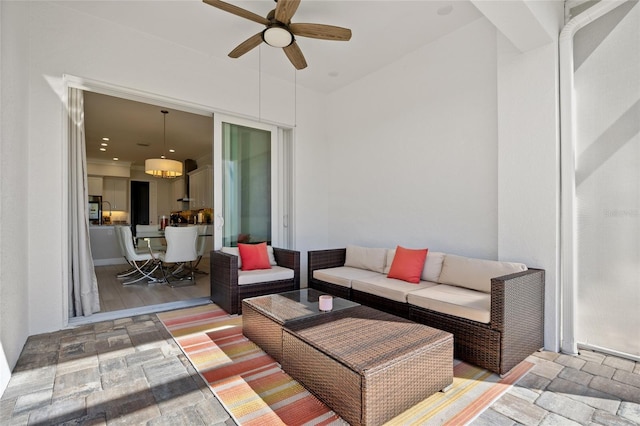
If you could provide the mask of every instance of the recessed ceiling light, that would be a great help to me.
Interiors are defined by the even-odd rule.
[[[109,145],[108,144],[104,142],[100,144],[102,145],[101,146],[105,147]]]
[[[102,140],[104,141],[108,141],[111,140],[107,137],[103,137]]]
[[[107,149],[108,148],[100,148],[100,151],[105,152]]]
[[[170,154],[171,153],[175,153],[175,149],[169,149]]]
[[[120,159],[117,157],[113,157],[114,162],[115,161],[118,161]]]

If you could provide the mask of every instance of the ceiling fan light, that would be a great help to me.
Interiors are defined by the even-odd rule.
[[[277,26],[273,26],[268,28],[263,31],[263,40],[271,46],[281,48],[289,46],[293,41],[293,35],[285,28]]]

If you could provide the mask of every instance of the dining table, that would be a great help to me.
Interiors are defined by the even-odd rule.
[[[141,242],[146,239],[155,240],[161,240],[160,245],[166,246],[165,234],[164,229],[158,229],[153,231],[138,231],[135,236],[136,246],[140,247]],[[212,225],[208,224],[204,233],[199,233],[199,238],[209,237],[213,235],[211,229],[212,231]],[[201,225],[178,225],[181,226],[203,226]],[[158,244],[151,243],[152,247],[154,246],[158,247]]]

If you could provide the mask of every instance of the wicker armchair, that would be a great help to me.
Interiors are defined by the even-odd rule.
[[[238,256],[218,251],[211,251],[210,256],[210,284],[211,288],[210,299],[229,314],[237,314],[242,312],[242,300],[246,298],[287,291],[300,290],[300,253],[296,251],[273,247],[274,255],[277,266],[294,270],[294,277],[289,279],[254,283],[250,284],[238,285]]]

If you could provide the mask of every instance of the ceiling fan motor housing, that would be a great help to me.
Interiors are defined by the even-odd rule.
[[[238,58],[264,42],[273,47],[283,48],[285,54],[297,70],[306,68],[307,64],[303,54],[296,41],[295,36],[314,38],[318,39],[348,41],[351,37],[351,29],[329,25],[308,23],[291,24],[291,19],[297,10],[301,0],[276,0],[276,8],[270,11],[266,18],[234,5],[221,0],[202,0],[204,3],[265,26],[264,30],[250,37],[230,52],[228,56]]]
[[[288,29],[285,25],[276,22],[269,25],[262,33],[262,37],[264,42],[273,47],[283,48],[288,46],[292,44],[295,40],[294,36]]]

